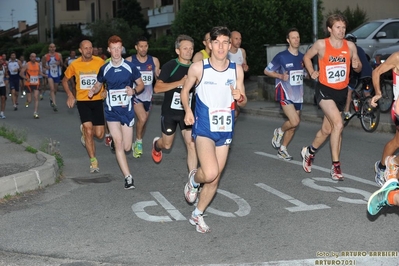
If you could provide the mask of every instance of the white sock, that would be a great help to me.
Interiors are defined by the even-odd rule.
[[[195,208],[195,209],[192,213],[193,216],[195,217],[203,214],[204,213],[197,208]]]
[[[286,150],[287,149],[286,146],[281,145],[280,148],[280,150]]]

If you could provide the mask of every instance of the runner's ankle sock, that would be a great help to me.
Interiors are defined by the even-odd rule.
[[[136,141],[134,142],[138,143],[142,143],[142,139],[136,139]]]
[[[158,148],[157,143],[157,141],[155,141],[154,145],[154,149],[158,152],[159,152],[163,149]]]
[[[395,191],[390,191],[388,194],[387,200],[389,205],[395,205],[394,202],[394,196],[399,193],[399,190],[393,190]]]
[[[316,148],[311,145],[309,147],[308,145],[308,150],[310,154],[315,154],[317,150],[317,148]]]
[[[97,160],[96,157],[94,157],[90,158],[91,163],[92,162],[95,162]]]
[[[385,170],[386,168],[386,166],[384,165],[382,165],[382,161],[380,161],[378,167],[380,170]]]
[[[197,208],[195,208],[195,209],[192,213],[194,217],[196,217],[203,214],[204,213]]]
[[[196,183],[194,179],[195,175],[194,175],[190,177],[190,181],[194,188],[197,188],[201,185],[198,183]]]
[[[281,151],[286,150],[287,150],[287,147],[282,145],[281,144],[280,149]]]
[[[334,167],[339,167],[340,165],[340,161],[333,161],[332,163]]]
[[[278,130],[278,132],[280,135],[284,133],[281,129],[281,127],[279,127]]]

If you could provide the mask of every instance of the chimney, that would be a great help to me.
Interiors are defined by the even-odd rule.
[[[18,28],[19,32],[21,32],[25,30],[26,30],[27,27],[26,22],[25,20],[22,20],[18,21]]]

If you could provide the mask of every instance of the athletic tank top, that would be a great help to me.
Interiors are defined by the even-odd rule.
[[[229,50],[228,55],[228,59],[229,57],[230,61],[232,61],[238,64],[238,65],[242,65],[244,62],[244,61],[241,48],[239,48],[235,54],[230,52]]]
[[[4,79],[6,74],[5,72],[6,72],[4,65],[0,65],[0,87],[5,87],[5,83]]]
[[[350,64],[350,51],[346,40],[343,40],[342,47],[337,49],[333,47],[330,43],[329,38],[325,38],[325,52],[323,58],[319,58],[319,64],[320,68],[319,75],[319,82],[324,85],[333,89],[340,90],[344,89],[348,86],[349,82]]]
[[[61,76],[61,68],[59,64],[58,66],[55,62],[60,61],[59,55],[56,53],[53,55],[46,54],[46,61],[47,65],[51,68],[45,73],[49,75],[49,77],[56,78]]]
[[[155,65],[153,60],[153,56],[147,55],[147,59],[146,62],[142,63],[138,60],[136,55],[132,55],[132,63],[136,65],[138,70],[140,71],[142,80],[143,80],[144,86],[144,90],[139,94],[135,97],[142,101],[150,101],[152,100],[153,90],[153,83],[155,76]]]
[[[39,85],[39,78],[40,68],[39,63],[35,63],[29,62],[27,64],[25,76],[29,79],[25,81],[25,85],[29,86],[30,85]]]
[[[196,119],[195,124],[195,128],[201,127],[205,128],[211,132],[232,132],[234,125],[234,115],[235,103],[231,91],[230,84],[235,88],[236,86],[236,63],[230,61],[228,67],[223,71],[217,71],[211,66],[208,59],[203,59],[203,74],[201,80],[196,87],[196,98],[195,115]]]
[[[210,57],[210,56],[206,51],[204,48],[203,50],[199,51],[202,53],[203,57],[203,59],[206,59]]]

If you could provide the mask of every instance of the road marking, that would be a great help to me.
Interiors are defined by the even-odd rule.
[[[322,209],[326,209],[331,208],[328,206],[323,204],[309,205],[306,204],[296,199],[273,188],[262,183],[255,184],[255,185],[289,202],[294,205],[296,205],[296,207],[290,207],[284,208],[291,212],[304,211],[317,210]]]
[[[346,180],[347,179],[348,179],[362,183],[378,187],[377,184],[373,181],[368,180],[358,177],[349,174],[343,173],[343,174]],[[270,154],[262,152],[255,152],[255,154],[256,154],[274,159],[281,161],[275,154]],[[331,169],[318,166],[313,164],[312,166],[312,170],[318,170],[323,172],[330,173]],[[302,166],[302,161],[298,161],[293,160],[289,161],[285,161],[285,162]],[[335,181],[338,182],[340,181]]]
[[[249,214],[251,210],[251,208],[247,201],[233,193],[221,189],[217,189],[217,193],[225,196],[233,200],[238,206],[238,210],[234,212],[236,215],[241,217],[245,216]],[[212,207],[208,207],[206,211],[207,212],[224,217],[236,217],[234,214],[230,212],[226,212],[218,210]]]

